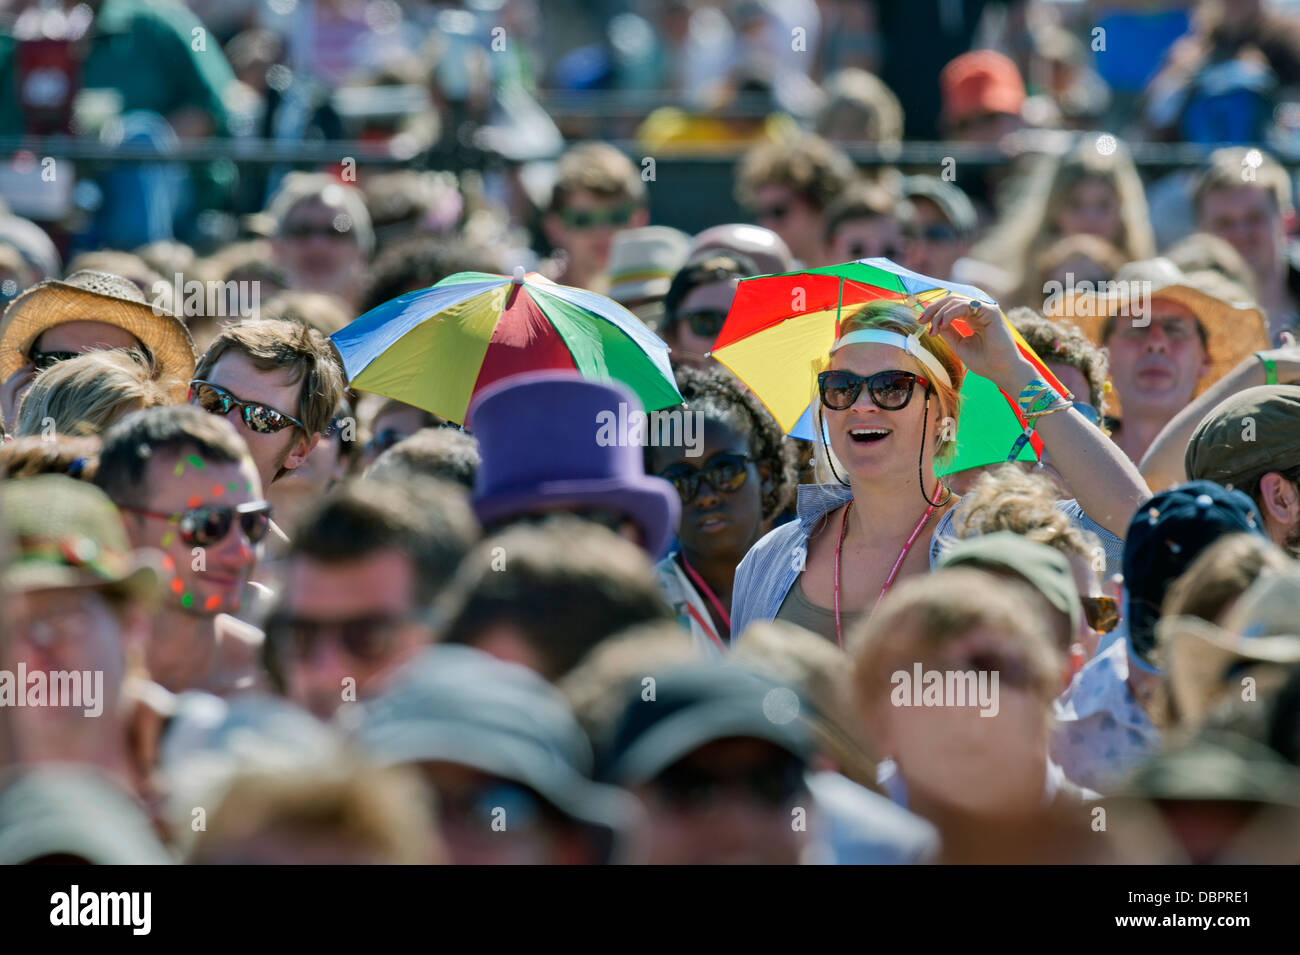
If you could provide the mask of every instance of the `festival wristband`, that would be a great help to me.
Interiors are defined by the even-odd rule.
[[[1277,384],[1277,371],[1275,361],[1262,352],[1256,352],[1255,356],[1264,365],[1266,378],[1266,385],[1273,385]]]

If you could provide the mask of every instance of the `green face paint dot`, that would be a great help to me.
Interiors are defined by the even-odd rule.
[[[245,489],[246,493],[250,493],[251,495],[252,490],[252,486],[251,482],[245,482]]]
[[[170,546],[174,539],[174,534],[171,532],[166,533],[161,540],[161,546],[166,547]]]
[[[185,467],[184,462],[178,461],[173,471],[174,475],[178,477],[182,476]]]
[[[185,593],[182,598],[181,602],[183,607],[188,609],[192,607],[194,602],[193,594],[189,593]]]
[[[204,470],[205,465],[202,459],[196,454],[191,454],[187,459],[190,465],[199,470]]]
[[[231,481],[227,486],[227,490],[234,493],[237,489],[237,482]]]

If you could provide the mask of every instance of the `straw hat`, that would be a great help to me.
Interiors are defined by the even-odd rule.
[[[106,272],[79,270],[63,280],[46,280],[32,287],[12,301],[0,319],[0,381],[6,381],[27,362],[30,347],[44,331],[62,324],[78,321],[93,321],[120,327],[136,337],[152,353],[159,379],[174,379],[188,383],[192,377],[198,357],[190,334],[184,323],[170,312],[150,305],[142,291],[127,279]]]
[[[1159,298],[1180,304],[1196,316],[1206,334],[1208,371],[1199,379],[1194,395],[1201,394],[1253,353],[1270,347],[1266,318],[1242,288],[1217,272],[1207,271],[1185,272],[1169,259],[1161,257],[1130,263],[1121,268],[1110,286],[1099,291],[1080,291],[1060,298],[1054,306],[1044,309],[1048,318],[1070,318],[1095,345],[1103,346],[1102,333],[1108,319],[1123,320],[1142,305]],[[1108,399],[1111,412],[1120,418],[1119,399],[1112,386]]]
[[[1243,594],[1224,628],[1196,617],[1169,617],[1157,624],[1160,645],[1166,648],[1171,691],[1182,718],[1191,723],[1199,723],[1214,705],[1228,691],[1240,692],[1239,678],[1248,666],[1261,695],[1281,684],[1290,665],[1300,663],[1300,623],[1296,619],[1296,607],[1300,606],[1300,573],[1290,572],[1264,575]],[[1261,672],[1255,664],[1275,664]]]

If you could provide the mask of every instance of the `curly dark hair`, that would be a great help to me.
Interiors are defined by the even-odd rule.
[[[684,407],[693,412],[697,411],[707,418],[725,423],[747,439],[756,466],[766,464],[770,473],[770,487],[762,494],[763,518],[768,520],[786,507],[797,484],[797,455],[794,445],[762,403],[733,376],[722,368],[704,370],[683,366],[675,369],[676,384],[684,399]],[[651,449],[646,447],[646,466],[649,470]]]

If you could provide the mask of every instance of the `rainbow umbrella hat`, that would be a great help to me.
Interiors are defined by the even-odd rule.
[[[998,307],[988,295],[972,286],[938,280],[910,271],[884,258],[871,258],[827,267],[741,280],[724,325],[712,349],[711,355],[737,375],[761,399],[788,434],[807,440],[816,440],[816,376],[838,335],[840,319],[873,300],[903,303],[920,314],[931,303],[950,294]],[[1015,401],[988,379],[967,371],[961,390],[962,408],[954,458],[941,472],[945,474],[1006,460],[1016,438],[1022,434],[1026,423]],[[1066,390],[1012,326],[1008,325],[1021,353],[1034,364],[1042,378],[1065,395]],[[1019,460],[1037,460],[1043,450],[1041,440],[1035,433],[1018,455]]]
[[[538,274],[516,269],[514,277],[477,272],[462,272],[448,276],[431,287],[402,295],[368,312],[331,336],[351,386],[411,404],[463,425],[473,396],[486,386],[508,376],[542,369],[568,369],[594,380],[623,382],[650,412],[682,403],[669,363],[667,345],[622,306],[594,292],[556,284]]]

